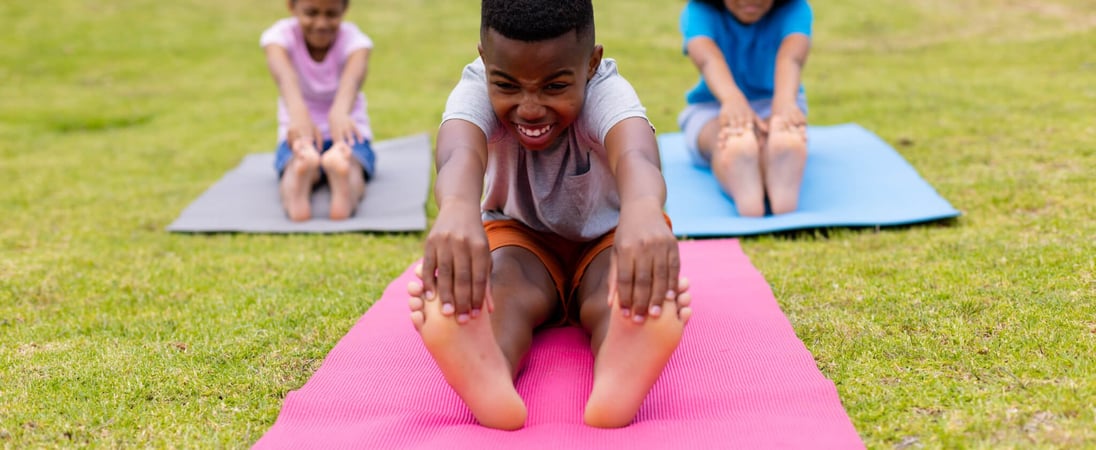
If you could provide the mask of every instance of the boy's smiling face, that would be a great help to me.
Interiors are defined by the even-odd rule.
[[[583,108],[587,83],[594,75],[602,57],[602,48],[579,38],[577,32],[571,31],[555,38],[532,42],[510,39],[492,29],[486,29],[478,51],[485,65],[489,97],[496,115],[525,149],[541,150],[551,147],[574,122]]]

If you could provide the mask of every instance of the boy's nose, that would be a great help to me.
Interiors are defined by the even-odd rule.
[[[518,116],[524,121],[531,122],[535,122],[543,117],[545,113],[545,109],[537,97],[538,96],[526,94],[522,99],[517,110]]]

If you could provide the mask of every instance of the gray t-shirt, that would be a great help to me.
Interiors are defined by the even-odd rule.
[[[496,116],[488,98],[485,70],[482,60],[478,59],[464,67],[461,79],[449,96],[442,120],[460,119],[473,123],[483,130],[488,142],[488,163],[485,178],[486,190],[482,205],[483,220],[515,219],[535,230],[552,233],[573,241],[582,242],[593,240],[616,227],[619,219],[620,202],[615,178],[609,167],[604,141],[611,128],[624,119],[632,117],[646,118],[645,110],[633,88],[618,72],[614,59],[603,58],[597,72],[587,85],[585,102],[582,111],[556,147],[537,151],[526,151]]]

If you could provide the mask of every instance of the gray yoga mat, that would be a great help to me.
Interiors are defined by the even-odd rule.
[[[429,187],[431,143],[428,134],[420,134],[395,139],[375,142],[373,146],[376,156],[376,170],[373,179],[369,181],[364,200],[360,203],[354,216],[346,220],[334,221],[327,218],[331,195],[326,185],[319,186],[312,195],[313,220],[293,222],[288,219],[281,205],[278,189],[278,179],[273,167],[274,153],[248,154],[240,164],[207,190],[181,213],[180,217],[167,227],[167,231],[189,233],[234,232],[255,233],[329,233],[366,231],[395,232],[424,230],[426,225],[425,204]]]

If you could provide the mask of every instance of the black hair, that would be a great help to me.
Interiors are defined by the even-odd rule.
[[[592,0],[483,0],[481,7],[481,36],[490,28],[507,38],[527,42],[534,42],[556,38],[574,30],[580,41],[587,39],[593,43],[594,27]]]
[[[726,10],[725,4],[723,0],[696,0],[702,3],[707,4],[721,10]],[[774,0],[772,7],[770,10],[770,12],[782,6],[791,0]]]

